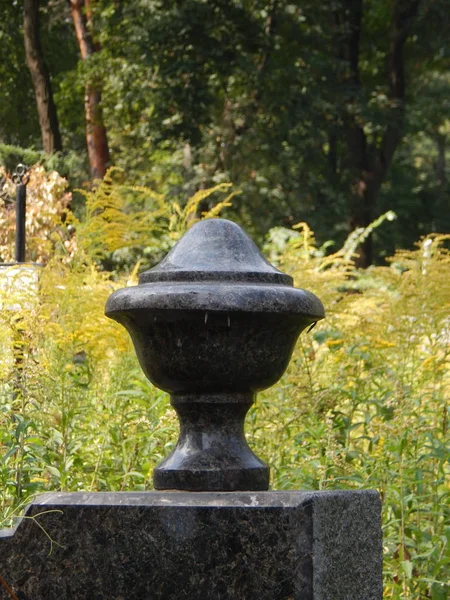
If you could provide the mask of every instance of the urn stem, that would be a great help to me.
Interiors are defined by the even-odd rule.
[[[174,451],[154,470],[154,484],[156,489],[183,489],[192,491],[211,490],[221,491],[240,490],[267,490],[269,483],[269,469],[252,451],[246,441],[244,431],[244,422],[246,414],[254,401],[254,395],[250,393],[176,394],[171,395],[171,403],[177,413],[180,423],[180,435]]]

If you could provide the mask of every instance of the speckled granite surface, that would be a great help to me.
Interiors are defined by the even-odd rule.
[[[46,533],[30,518],[23,519],[14,530],[0,530],[0,574],[21,600],[138,600],[142,599],[253,600],[380,600],[382,596],[380,502],[377,492],[363,491],[337,492],[216,492],[200,493],[178,492],[118,493],[54,493],[42,495],[29,507],[27,515],[35,517]],[[0,598],[11,598],[1,586]],[[51,554],[49,536],[54,541]]]
[[[244,433],[244,419],[258,392],[275,384],[287,367],[297,339],[304,329],[324,317],[324,306],[312,292],[294,288],[292,278],[270,265],[248,235],[236,224],[225,219],[205,219],[193,225],[158,265],[140,275],[138,285],[115,290],[106,303],[105,314],[123,325],[131,335],[142,370],[153,384],[171,394],[171,402],[180,420],[180,436],[172,452],[154,471],[154,488],[160,490],[210,491],[269,490],[269,467],[255,455],[247,444]]]

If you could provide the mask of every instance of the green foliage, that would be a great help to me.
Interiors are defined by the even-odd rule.
[[[45,160],[45,156],[43,152],[21,147],[4,144],[0,144],[0,165],[9,173],[13,173],[17,165],[21,163],[30,166]]]
[[[314,291],[324,301],[328,317],[300,339],[286,376],[273,388],[261,394],[247,421],[248,438],[255,449],[272,466],[272,484],[275,489],[377,488],[382,495],[385,557],[385,597],[399,600],[447,597],[450,568],[449,410],[450,382],[450,267],[449,236],[433,235],[423,239],[413,251],[398,252],[386,267],[359,272],[352,262],[354,250],[366,232],[358,231],[342,248],[327,256],[327,245],[319,247],[310,228],[303,222],[293,230],[273,229],[265,248],[269,258],[294,277],[297,285]],[[166,395],[147,383],[124,328],[104,317],[104,305],[112,290],[135,283],[138,268],[113,274],[100,270],[99,261],[114,252],[148,243],[167,249],[196,218],[204,199],[214,191],[227,192],[227,185],[197,193],[183,208],[142,187],[132,188],[120,181],[120,173],[112,173],[86,197],[86,218],[78,220],[69,253],[64,245],[56,246],[56,255],[40,270],[2,270],[0,289],[0,497],[1,523],[7,526],[35,493],[51,490],[150,490],[152,469],[169,452],[176,440],[178,427]],[[229,196],[204,216],[216,216],[229,202]]]
[[[322,242],[331,238],[340,244],[345,241],[353,207],[350,200],[356,165],[346,145],[354,121],[372,149],[379,149],[386,129],[394,124],[397,102],[389,97],[387,70],[389,59],[393,7],[401,2],[364,3],[358,57],[361,83],[352,82],[348,52],[343,46],[350,24],[341,20],[343,13],[354,9],[344,2],[302,2],[301,7],[291,2],[206,2],[198,0],[117,4],[104,0],[98,1],[94,17],[102,47],[102,55],[94,67],[102,71],[104,112],[115,162],[147,183],[172,178],[169,188],[186,193],[201,186],[232,180],[244,193],[235,205],[235,215],[259,238],[275,225],[287,225],[307,219]],[[424,4],[404,51],[407,80],[405,139],[375,203],[372,219],[392,207],[398,215],[398,223],[378,230],[375,239],[376,255],[381,259],[395,251],[395,247],[411,247],[416,239],[430,231],[448,231],[449,183],[438,184],[438,150],[433,132],[446,122],[449,82],[445,72],[448,67],[444,29],[445,3],[440,1]],[[444,159],[448,157],[448,135],[444,136]],[[381,160],[372,153],[369,170]],[[189,160],[183,151],[188,148]]]
[[[235,204],[234,216],[261,241],[272,226],[289,226],[300,220],[307,220],[322,243],[331,238],[341,246],[359,209],[372,214],[369,222],[392,207],[398,216],[397,222],[374,232],[376,262],[381,262],[399,247],[412,247],[415,240],[431,231],[449,231],[448,122],[449,75],[445,25],[448,9],[445,0],[423,0],[417,14],[402,51],[406,87],[404,99],[391,98],[388,71],[394,13],[415,3],[402,0],[363,2],[361,24],[356,24],[359,2],[304,0],[300,5],[289,0],[227,0],[183,0],[92,1],[92,34],[99,50],[81,62],[68,3],[42,0],[40,8],[42,44],[49,68],[63,138],[64,160],[51,166],[68,178],[72,187],[84,187],[89,178],[85,142],[84,85],[92,80],[102,88],[101,106],[108,137],[112,165],[122,167],[130,184],[146,185],[185,202],[196,190],[231,181],[244,193]],[[0,25],[0,142],[38,148],[41,144],[35,101],[24,57],[21,3],[0,0],[5,17]],[[398,128],[402,132],[392,163],[373,199],[363,200],[353,193],[374,179],[367,174],[382,169],[386,156],[380,151],[385,132]],[[366,143],[356,151],[348,148],[355,126]],[[348,38],[354,26],[359,31],[357,46],[350,52]],[[352,77],[353,58],[358,62],[358,82]],[[353,185],[358,177],[367,178],[360,187]]]
[[[257,451],[273,466],[273,485],[279,489],[378,488],[383,500],[385,567],[385,597],[394,599],[447,598],[450,592],[450,459],[449,408],[450,386],[450,267],[449,236],[433,235],[421,240],[416,250],[399,252],[392,258],[390,267],[379,267],[363,273],[357,271],[349,260],[347,251],[341,250],[330,257],[317,247],[311,232],[304,224],[299,235],[277,233],[267,248],[282,268],[294,276],[297,285],[313,290],[325,303],[328,317],[309,334],[302,336],[287,373],[277,387],[261,394],[249,423]]]
[[[54,246],[55,256],[41,268],[32,266],[3,268],[0,272],[0,522],[7,525],[34,493],[51,489],[70,490],[147,489],[152,467],[165,456],[176,436],[176,419],[168,410],[168,398],[148,384],[139,367],[124,329],[104,316],[104,304],[113,290],[136,282],[137,267],[130,273],[113,275],[99,269],[98,259],[115,250],[153,238],[169,246],[180,236],[183,230],[196,221],[200,203],[213,193],[227,192],[229,186],[223,185],[197,193],[184,208],[164,202],[163,198],[145,188],[130,188],[114,181],[111,171],[95,190],[87,195],[87,212],[84,221],[76,221],[77,228],[69,243]],[[156,212],[138,211],[130,199],[142,199],[156,203]],[[229,206],[229,194],[204,216],[217,216],[224,206]],[[135,237],[131,239],[128,234],[130,226],[136,227]],[[53,203],[56,207],[62,198],[54,196]],[[30,180],[30,187],[35,194],[35,180]]]
[[[55,153],[51,155],[47,155],[43,152],[34,149],[0,143],[0,168],[10,175],[14,172],[18,164],[24,164],[29,167],[38,165],[43,167],[47,172],[51,172],[55,171],[66,178],[69,174],[72,185],[84,177],[84,169],[82,157],[78,156],[73,152],[59,153]]]

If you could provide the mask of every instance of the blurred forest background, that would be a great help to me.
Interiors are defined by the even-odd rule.
[[[410,248],[422,234],[450,231],[448,164],[450,139],[449,8],[447,0],[338,0],[290,2],[283,0],[0,0],[0,163],[10,169],[19,159],[32,164],[39,159],[68,178],[71,187],[89,187],[111,164],[122,168],[127,182],[151,187],[183,205],[195,191],[228,181],[243,193],[233,202],[233,214],[260,242],[270,228],[308,221],[321,244],[331,239],[339,247],[353,228],[366,226],[387,210],[394,210],[398,218],[375,231],[359,248],[359,266],[380,263],[397,248]],[[83,211],[83,195],[73,195],[72,210]]]

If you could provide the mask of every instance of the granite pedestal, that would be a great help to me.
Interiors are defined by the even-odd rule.
[[[380,502],[378,493],[370,491],[290,492],[168,492],[139,493],[51,493],[40,496],[28,509],[26,516],[14,529],[0,531],[0,576],[20,600],[179,600],[380,600],[382,596]],[[0,598],[14,598],[2,583]]]

